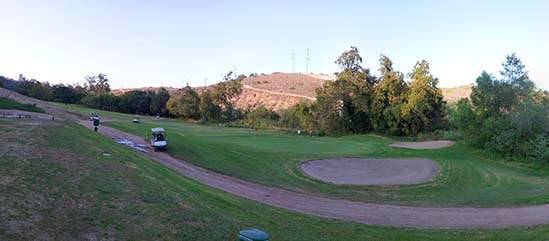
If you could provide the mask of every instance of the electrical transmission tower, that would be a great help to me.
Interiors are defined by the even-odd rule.
[[[308,75],[309,71],[310,57],[310,55],[309,48],[307,48],[306,53],[306,59],[305,57],[306,63],[306,72]]]
[[[295,73],[295,52],[293,49],[291,52],[292,65],[291,68],[291,72],[294,73]]]

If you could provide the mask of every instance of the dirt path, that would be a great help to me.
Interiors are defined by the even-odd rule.
[[[296,94],[283,92],[279,92],[271,91],[254,87],[247,85],[243,85],[243,88],[258,91],[268,93],[268,94],[281,95],[295,97],[304,98],[310,100],[316,100],[316,98],[308,96]]]
[[[430,228],[440,229],[449,228],[498,228],[514,226],[527,226],[549,224],[549,205],[543,205],[524,207],[500,208],[436,208],[375,204],[327,198],[280,189],[252,183],[210,171],[196,166],[182,160],[176,159],[163,152],[152,152],[149,147],[149,152],[140,152],[144,155],[164,165],[185,176],[204,184],[227,192],[235,195],[273,206],[311,215],[375,225],[387,225],[401,227]],[[146,144],[142,137],[137,136],[104,126],[99,127],[100,133],[111,138],[132,140],[137,143]],[[58,113],[68,118],[76,118],[76,116],[45,102],[35,100],[38,106],[54,114]],[[84,120],[76,120],[82,124],[91,128],[91,122]]]

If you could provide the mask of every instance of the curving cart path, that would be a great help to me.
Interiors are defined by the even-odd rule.
[[[489,208],[441,208],[417,207],[368,203],[322,197],[256,184],[207,170],[184,161],[175,158],[166,153],[160,152],[153,152],[148,148],[149,152],[139,152],[185,176],[204,184],[247,199],[254,200],[265,204],[298,212],[323,217],[356,222],[373,225],[384,225],[400,227],[429,228],[438,229],[461,228],[465,229],[474,228],[499,228],[515,226],[527,226],[549,224],[549,204],[544,205],[521,207]],[[90,127],[91,122],[83,120],[78,120],[76,116],[46,102],[40,101],[16,94],[12,94],[10,98],[29,103],[35,103],[45,109],[48,113],[77,121],[81,124]],[[142,137],[137,136],[104,126],[100,126],[99,133],[114,139],[126,139],[137,143],[146,144]],[[0,96],[4,96],[5,90],[0,88]]]

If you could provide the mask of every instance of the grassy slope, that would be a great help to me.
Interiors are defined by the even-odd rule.
[[[167,129],[170,153],[201,166],[220,172],[254,182],[301,191],[322,193],[329,196],[343,197],[348,199],[411,205],[462,206],[499,206],[541,204],[549,202],[549,173],[547,169],[523,166],[517,163],[507,163],[489,158],[484,154],[459,144],[447,149],[420,151],[399,149],[387,147],[390,140],[370,135],[313,138],[261,131],[257,133],[247,129],[223,128],[191,124],[176,120],[155,120],[151,118],[142,118],[143,124],[134,124],[130,122],[132,115],[118,113],[102,112],[102,116],[113,118],[106,124],[147,138],[151,127],[162,126]],[[424,157],[438,161],[442,168],[441,174],[434,182],[420,185],[381,187],[347,186],[343,187],[319,182],[303,175],[298,169],[298,164],[303,160],[341,156],[386,157]],[[73,110],[86,114],[93,110],[75,106],[70,106]]]
[[[27,125],[22,122],[0,120],[0,131],[8,134],[0,150],[0,238],[11,240],[48,239],[55,240],[72,239],[81,240],[86,238],[97,239],[164,240],[234,240],[238,229],[249,226],[257,226],[268,230],[275,240],[427,240],[542,240],[549,235],[549,226],[526,229],[508,229],[487,231],[477,230],[459,231],[401,229],[369,226],[313,217],[274,208],[233,196],[204,186],[181,176],[163,166],[79,125],[66,123],[45,127],[33,124]]]
[[[30,104],[22,104],[12,100],[4,97],[0,97],[0,109],[14,109],[26,111],[37,112],[43,113],[46,112],[42,109],[38,107],[34,106]]]

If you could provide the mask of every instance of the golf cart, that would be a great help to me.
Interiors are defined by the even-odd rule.
[[[137,116],[135,116],[132,121],[132,122],[138,124],[136,123],[140,123],[140,118]]]
[[[165,150],[167,147],[167,141],[166,141],[164,128],[160,127],[156,127],[158,128],[152,128],[151,131],[151,141],[150,139],[151,145],[154,149],[154,151],[158,151]]]

